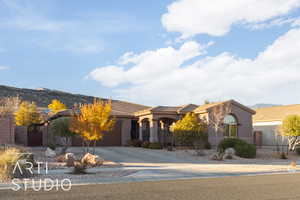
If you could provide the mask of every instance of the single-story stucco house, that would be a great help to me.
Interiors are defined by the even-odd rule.
[[[282,125],[282,121],[289,115],[300,115],[300,104],[294,104],[296,105],[292,105],[276,106],[256,109],[256,113],[253,117],[253,122],[254,132],[258,135],[257,139],[261,146],[275,146],[278,144],[282,144],[282,137],[279,136],[278,127],[278,126]],[[286,141],[284,141],[284,144],[286,144]]]
[[[200,106],[194,104],[190,104],[179,106],[163,106],[149,107],[126,102],[114,101],[112,103],[112,114],[116,119],[116,124],[112,132],[105,135],[101,141],[96,144],[99,146],[116,146],[127,145],[128,140],[138,139],[143,141],[156,142],[164,144],[170,143],[170,126],[175,122],[181,119],[187,112],[193,112],[197,114],[201,120],[206,120],[209,125],[208,131],[209,137],[209,141],[212,145],[216,145],[225,137],[237,137],[252,143],[253,137],[252,117],[255,113],[255,111],[233,100],[229,100],[229,101],[207,104]],[[65,116],[70,116],[73,111],[67,110],[55,115],[54,118]],[[77,146],[82,144],[81,139],[77,138],[72,140],[72,145]]]
[[[191,104],[179,106],[163,106],[149,107],[137,104],[121,101],[112,100],[112,115],[116,118],[116,122],[115,126],[111,132],[104,135],[103,139],[96,144],[99,146],[118,146],[127,145],[128,140],[138,139],[151,142],[159,142],[163,144],[167,144],[170,143],[170,126],[175,122],[181,119],[187,112],[193,112],[198,115],[199,119],[206,120],[208,124],[208,129],[209,141],[212,145],[216,145],[225,137],[237,137],[252,143],[253,141],[253,136],[252,117],[255,113],[255,111],[233,100],[209,104],[201,105]],[[47,126],[55,118],[67,116],[72,116],[73,110],[66,110],[57,114],[49,119],[42,129],[42,136],[38,137],[37,134],[31,134],[34,138],[25,137],[25,143],[23,138],[18,139],[19,143],[26,145],[32,144],[37,146],[41,145],[45,146],[49,144],[49,139],[53,135]],[[80,138],[72,138],[72,146],[79,146],[83,143]],[[34,142],[27,141],[29,140],[34,140]],[[23,133],[17,133],[18,136]]]

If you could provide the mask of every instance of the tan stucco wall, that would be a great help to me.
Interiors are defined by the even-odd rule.
[[[249,112],[233,104],[232,104],[227,108],[229,109],[222,109],[221,115],[220,115],[222,119],[228,114],[233,114],[237,119],[239,124],[238,129],[238,137],[248,142],[249,143],[253,143],[253,134],[252,117],[252,113]],[[223,138],[223,133],[220,129],[217,134],[215,128],[211,126],[211,122],[208,130],[209,136],[209,142],[213,145],[217,145],[224,137]],[[220,112],[220,109],[215,108],[209,111],[208,120],[209,121],[214,112]]]
[[[9,116],[5,117],[0,117],[0,144],[14,144],[15,142],[15,127],[14,120],[12,116]]]
[[[131,121],[133,120],[129,119],[122,119],[121,137],[121,142],[123,146],[126,145],[127,145],[128,140],[132,139],[131,138]]]
[[[249,143],[253,143],[253,131],[252,118],[252,114],[236,106],[232,106],[232,113],[237,117],[239,125],[238,128],[238,137],[248,142]]]

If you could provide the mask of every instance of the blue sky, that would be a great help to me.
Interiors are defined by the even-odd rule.
[[[99,0],[82,1],[66,0],[0,0],[0,84],[28,88],[36,88],[41,87],[103,97],[126,100],[149,105],[173,105],[191,103],[201,104],[205,99],[216,100],[235,99],[245,104],[252,104],[262,102],[285,104],[299,103],[300,94],[295,94],[294,89],[299,91],[300,79],[294,74],[300,72],[300,54],[299,45],[300,5],[299,0],[274,1],[270,0],[257,1],[251,0],[230,0],[231,3],[224,4],[220,1],[204,0],[156,0],[150,1],[130,0],[126,1],[114,0],[109,1]]]

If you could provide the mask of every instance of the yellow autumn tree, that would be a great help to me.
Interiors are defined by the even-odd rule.
[[[64,104],[60,101],[56,99],[52,100],[51,104],[48,105],[48,109],[50,110],[52,114],[55,114],[59,112],[67,109],[66,105]]]
[[[36,124],[41,122],[41,116],[37,110],[37,107],[35,103],[33,101],[32,103],[25,101],[23,101],[20,105],[18,109],[15,113],[15,119],[16,125],[21,126],[28,126],[32,124]]]
[[[183,118],[171,126],[171,130],[177,142],[181,144],[182,145],[194,145],[195,142],[199,142],[200,141],[206,143],[207,143],[208,138],[207,129],[207,124],[204,122],[198,119],[197,115],[193,113],[187,113]]]
[[[94,100],[93,104],[85,104],[80,107],[80,112],[76,113],[71,123],[71,130],[82,137],[87,147],[87,151],[89,150],[89,146],[92,141],[95,147],[96,142],[102,139],[103,135],[107,132],[111,131],[115,123],[115,121],[111,116],[112,107],[111,102],[107,102],[96,100]]]

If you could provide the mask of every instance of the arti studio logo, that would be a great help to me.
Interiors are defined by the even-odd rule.
[[[43,191],[41,190],[48,191],[55,190],[70,191],[72,187],[72,183],[70,179],[61,179],[63,180],[46,178],[44,179],[31,179],[27,178],[23,179],[15,178],[12,181],[13,186],[10,188],[14,191],[18,191],[22,190],[26,191],[29,189],[31,189],[35,191]],[[47,175],[48,173],[48,163],[41,162],[37,162],[37,170],[34,170],[34,164],[30,162],[22,160],[18,160],[14,166],[13,171],[13,175],[21,175],[21,178],[26,173],[33,176],[34,175]],[[42,170],[41,171],[43,165],[44,169]]]

